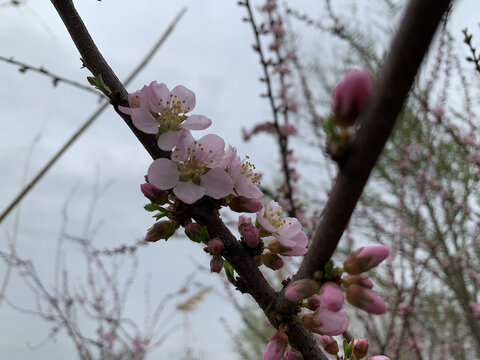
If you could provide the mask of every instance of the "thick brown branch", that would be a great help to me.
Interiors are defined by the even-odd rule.
[[[357,202],[360,197],[369,177],[392,130],[417,73],[426,52],[445,11],[449,8],[452,0],[411,0],[404,15],[401,25],[395,37],[389,54],[374,88],[369,105],[361,120],[361,127],[357,134],[348,157],[340,166],[338,176],[308,251],[294,280],[309,277],[318,269],[322,269],[325,264],[331,257],[349,221]],[[288,311],[294,306],[282,297],[276,308]]]

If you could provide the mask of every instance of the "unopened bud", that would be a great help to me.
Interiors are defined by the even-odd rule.
[[[342,282],[344,286],[348,288],[351,285],[357,285],[370,289],[374,288],[373,287],[373,283],[367,276],[363,275],[347,275],[343,277],[342,278]]]
[[[348,287],[346,295],[347,299],[351,304],[372,314],[382,314],[386,312],[386,306],[382,299],[378,295],[372,291],[368,289],[358,285],[352,285]]]
[[[263,200],[260,198],[253,198],[253,199],[241,196],[239,196],[234,198],[230,201],[229,206],[232,211],[238,212],[255,213],[259,211],[263,208]]]
[[[214,255],[211,260],[210,263],[210,269],[212,273],[220,273],[223,267],[224,261],[221,255]]]
[[[296,281],[291,284],[286,288],[285,293],[285,297],[289,300],[293,302],[297,302],[304,299],[312,296],[318,292],[320,286],[317,282],[311,279],[302,279],[297,281]]]
[[[243,229],[247,226],[252,225],[252,221],[251,218],[241,215],[238,219],[238,230],[241,235],[243,235]]]
[[[223,250],[224,246],[223,242],[217,237],[214,238],[208,241],[207,247],[211,254],[216,255],[217,255]]]
[[[262,254],[262,256],[263,264],[268,267],[274,270],[278,270],[282,268],[284,264],[284,262],[282,258],[278,255],[267,252],[267,253]]]
[[[255,248],[259,245],[260,241],[259,230],[253,225],[248,225],[243,228],[243,239],[246,245],[251,248]]]
[[[165,204],[168,200],[168,192],[164,190],[161,190],[155,187],[149,183],[145,183],[140,185],[143,195],[148,198],[151,202],[156,204],[161,205]]]
[[[364,338],[360,338],[362,339],[354,339],[353,352],[353,353],[356,357],[360,359],[366,356],[367,355],[369,346],[368,339]]]
[[[284,355],[283,360],[303,360],[303,358],[302,354],[298,351],[294,349],[290,349],[286,351]]]
[[[376,266],[380,263],[387,257],[389,252],[389,248],[383,245],[372,245],[370,246],[366,246],[359,249],[350,254],[344,261],[344,270],[352,275],[357,275],[362,273]]]
[[[331,105],[332,110],[335,123],[342,126],[351,126],[355,124],[365,109],[369,98],[372,85],[372,81],[370,73],[368,71],[355,69],[347,73],[341,81],[337,85],[332,94]]]
[[[332,355],[336,355],[339,351],[338,343],[336,341],[332,336],[324,335],[318,335],[318,338],[320,342],[324,348],[327,353]]]
[[[155,242],[161,239],[165,239],[166,240],[173,235],[178,227],[178,225],[176,222],[168,220],[162,220],[164,221],[159,221],[155,223],[152,227],[148,229],[145,238],[146,241],[151,242]]]
[[[199,243],[203,243],[207,244],[210,239],[208,232],[206,228],[207,227],[205,227],[193,222],[188,224],[185,227],[185,233],[189,239],[195,242]]]

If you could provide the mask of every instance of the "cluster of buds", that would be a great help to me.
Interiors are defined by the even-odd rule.
[[[353,305],[372,314],[382,314],[386,312],[386,306],[380,297],[372,291],[373,283],[364,273],[381,263],[388,255],[389,249],[382,245],[373,245],[360,248],[349,255],[345,260],[342,268],[334,268],[332,262],[328,263],[322,272],[318,272],[315,279],[301,279],[292,283],[285,288],[284,296],[290,301],[300,303],[303,308],[308,309],[303,314],[301,321],[304,328],[319,335],[319,339],[327,353],[338,356],[339,346],[332,337],[343,333],[349,327],[349,321],[343,306],[345,300],[344,293],[345,291],[347,301]],[[368,341],[364,339],[360,339],[344,344],[344,353],[348,355],[343,359],[360,359],[366,356],[368,351]],[[271,357],[267,359],[282,359],[282,357]],[[380,360],[383,358],[377,356],[374,360]],[[345,272],[344,277],[340,276]]]

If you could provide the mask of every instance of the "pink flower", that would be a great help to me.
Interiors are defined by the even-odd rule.
[[[192,204],[206,195],[216,199],[219,199],[229,194],[233,191],[233,179],[225,171],[222,167],[218,167],[224,155],[224,141],[216,135],[210,134],[203,137],[195,142],[189,133],[184,133],[184,136],[176,148],[172,155],[173,161],[165,158],[159,158],[152,163],[148,170],[148,178],[150,183],[154,186],[162,190],[173,189],[174,194],[182,201],[188,204]]]
[[[472,146],[472,147],[476,146],[476,139],[474,135],[470,134],[469,135],[465,135],[460,138],[460,141],[462,145],[467,146]]]
[[[129,95],[129,107],[118,106],[120,111],[131,116],[133,124],[140,130],[149,134],[159,134],[158,145],[162,150],[167,151],[173,149],[181,138],[180,130],[184,129],[193,130],[202,130],[208,128],[211,124],[211,120],[203,115],[187,115],[196,105],[195,95],[192,91],[181,85],[176,86],[171,92],[164,83],[158,84],[154,80],[148,87],[144,86],[141,90]]]
[[[262,360],[281,360],[286,350],[288,343],[288,339],[287,335],[283,332],[277,331],[273,336],[269,343],[265,347],[263,355]]]
[[[470,163],[475,163],[480,164],[480,153],[479,151],[475,151],[473,152],[468,154],[466,158],[466,161]]]
[[[376,266],[380,263],[387,257],[389,252],[389,248],[385,246],[381,245],[371,245],[359,249],[350,254],[344,261],[344,270],[353,275],[357,275],[366,271]]]
[[[255,171],[255,165],[250,162],[248,156],[242,161],[236,153],[236,148],[229,146],[225,154],[223,165],[227,168],[227,171],[234,180],[234,187],[235,193],[239,196],[254,199],[259,199],[263,198],[263,193],[257,187],[260,183],[258,175]]]
[[[331,311],[336,312],[342,309],[344,302],[344,296],[342,291],[338,285],[332,282],[328,282],[323,284],[318,295],[310,297],[307,301],[311,309],[316,309],[319,307],[325,307]]]
[[[331,105],[334,119],[336,123],[342,126],[351,126],[355,124],[366,107],[369,97],[372,85],[372,81],[370,73],[365,70],[354,69],[347,73],[337,85],[332,94]]]
[[[338,344],[335,339],[331,336],[327,335],[318,335],[318,338],[320,342],[324,348],[327,353],[333,355],[337,354],[339,350]]]
[[[315,281],[311,279],[302,279],[294,282],[289,285],[286,289],[284,294],[287,299],[293,302],[297,302],[306,298],[308,298],[316,293],[319,289],[319,284]]]
[[[302,319],[303,327],[309,330],[318,334],[334,336],[342,334],[349,326],[349,321],[344,310],[342,310],[335,312],[327,308],[323,307],[319,307],[313,314],[306,314]]]
[[[302,230],[302,226],[298,220],[298,219],[289,217],[285,218],[281,218],[282,209],[277,202],[271,200],[266,207],[261,210],[257,213],[257,220],[264,231],[271,233],[279,243],[291,251],[286,251],[281,255],[301,255],[305,254],[307,250],[306,247],[308,244],[308,239],[306,235]]]
[[[362,358],[366,356],[367,355],[369,346],[368,339],[364,338],[360,338],[362,339],[354,339],[353,354],[358,358]]]
[[[386,312],[386,306],[382,299],[378,295],[372,291],[368,289],[358,285],[352,285],[348,287],[346,295],[347,299],[351,304],[372,314],[382,314]]]

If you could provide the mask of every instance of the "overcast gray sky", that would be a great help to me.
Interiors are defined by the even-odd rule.
[[[214,121],[209,130],[225,138],[227,143],[237,147],[241,155],[250,155],[259,168],[269,172],[275,171],[275,164],[270,160],[277,157],[273,142],[264,137],[259,141],[246,144],[242,142],[240,129],[270,118],[268,104],[257,95],[265,90],[258,79],[261,73],[257,56],[251,49],[253,39],[250,26],[242,22],[245,12],[234,0],[131,1],[123,0],[77,0],[78,9],[102,53],[120,78],[125,78],[183,6],[188,6],[188,11],[166,43],[128,89],[133,91],[154,80],[165,83],[171,88],[180,83],[196,92],[197,102],[195,113],[207,115]],[[61,221],[62,208],[67,200],[69,213],[68,233],[78,235],[82,234],[96,176],[101,185],[110,184],[99,201],[93,215],[94,222],[104,221],[94,241],[100,248],[132,243],[142,236],[153,220],[142,208],[145,201],[138,187],[152,160],[113,111],[109,108],[24,200],[22,207],[18,251],[23,257],[33,259],[47,286],[53,282],[53,262]],[[98,106],[98,99],[94,96],[64,84],[54,89],[45,77],[33,73],[21,74],[11,65],[0,62],[0,175],[0,209],[4,208],[18,191],[28,148],[38,133],[42,135],[33,154],[30,174],[36,173],[57,149]],[[0,8],[0,55],[14,58],[83,82],[89,74],[81,65],[77,51],[49,1],[29,0],[24,6]],[[157,243],[139,251],[140,263],[137,280],[127,307],[127,316],[143,319],[143,285],[146,274],[152,273],[152,298],[158,299],[165,293],[176,290],[185,277],[197,268],[192,259],[207,266],[209,259],[199,245],[175,239],[165,242]],[[43,321],[18,312],[3,304],[0,308],[0,359],[18,360],[37,359],[73,359],[74,346],[64,336],[33,352],[27,346],[41,341],[49,329]],[[219,322],[220,317],[226,317],[234,329],[240,318],[226,300],[215,293],[210,293],[189,318],[194,325],[191,339],[195,347],[202,350],[205,358],[216,360],[236,360],[231,348],[231,341]],[[477,32],[480,10],[479,0],[458,1],[458,11],[452,24],[452,31],[457,32],[466,25]],[[13,275],[7,294],[8,298],[18,305],[29,307],[35,305],[30,293],[17,275]],[[151,358],[158,359],[179,359],[183,349],[181,331],[172,336]],[[65,251],[69,271],[83,277],[84,261],[76,255],[72,246]],[[0,225],[0,249],[5,250],[7,235],[12,232],[13,215]],[[322,9],[318,1],[306,0],[295,3],[315,17]],[[198,280],[221,291],[222,286],[218,275],[198,274]],[[312,53],[315,36],[303,29],[305,54]],[[173,325],[181,321],[182,317],[176,317],[168,324]],[[4,264],[0,262],[0,280],[3,279]],[[240,301],[245,301],[246,296],[239,296]]]

